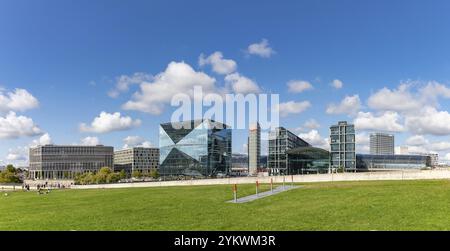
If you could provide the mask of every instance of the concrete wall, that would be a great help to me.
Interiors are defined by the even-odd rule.
[[[253,184],[257,181],[261,183],[270,183],[272,178],[274,183],[282,183],[284,178],[286,183],[293,182],[305,183],[316,182],[347,181],[389,180],[416,180],[439,179],[450,179],[450,170],[415,170],[413,171],[378,172],[356,173],[324,174],[298,175],[289,176],[253,177],[242,177],[234,178],[212,179],[192,180],[172,181],[148,182],[113,184],[87,185],[74,185],[70,188],[79,189],[90,189],[113,188],[151,187],[187,186],[200,185],[219,185],[242,184]]]

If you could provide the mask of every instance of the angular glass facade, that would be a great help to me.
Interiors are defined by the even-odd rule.
[[[314,147],[300,147],[287,151],[288,157],[288,164],[289,174],[297,174],[320,173],[327,173],[329,170],[329,152],[323,149]]]
[[[283,127],[280,127],[270,132],[269,137],[268,160],[268,167],[271,174],[276,175],[285,174],[289,174],[288,165],[288,156],[287,151],[294,148],[299,147],[307,147],[311,145],[305,141]]]
[[[367,154],[357,154],[356,157],[357,161],[356,165],[358,170],[384,170],[407,169],[419,169],[431,166],[431,157],[422,155],[389,155]]]
[[[194,120],[183,122],[161,124],[159,133],[160,149],[160,174],[166,176],[177,176],[181,175],[190,176],[214,176],[220,173],[227,174],[231,171],[231,145],[232,141],[231,130],[226,125],[210,120]]]

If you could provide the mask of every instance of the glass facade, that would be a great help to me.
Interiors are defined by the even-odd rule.
[[[345,171],[356,171],[356,165],[355,142],[355,132],[354,125],[349,124],[345,121],[341,121],[336,125],[330,126],[330,167],[334,170],[341,168]]]
[[[231,169],[231,130],[226,125],[210,120],[195,120],[183,122],[161,124],[159,137],[160,145],[160,174],[166,176],[177,176],[181,175],[188,176],[214,176],[218,174],[228,174]]]
[[[288,156],[287,151],[294,148],[299,147],[307,147],[311,145],[305,141],[283,127],[280,127],[270,132],[269,137],[268,160],[268,167],[271,174],[276,175],[285,174],[289,174],[288,165]]]
[[[381,170],[410,169],[419,169],[431,166],[431,157],[422,155],[389,155],[367,154],[356,154],[357,162],[357,168],[361,170]]]
[[[320,173],[327,173],[329,170],[329,152],[325,150],[320,148],[310,147],[299,147],[291,150],[287,151],[288,155],[288,164],[289,174],[297,174]]]

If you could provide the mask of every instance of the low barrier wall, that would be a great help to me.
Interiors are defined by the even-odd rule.
[[[260,183],[270,183],[272,178],[274,183],[293,182],[301,183],[322,182],[345,181],[359,181],[382,180],[416,180],[439,179],[450,179],[450,170],[423,170],[411,171],[376,172],[354,173],[315,174],[303,175],[281,176],[257,177],[242,177],[215,179],[182,180],[176,181],[141,182],[133,183],[104,184],[88,185],[72,185],[71,188],[76,189],[92,189],[115,188],[159,187],[182,186],[218,185],[237,184],[252,184],[257,181]]]

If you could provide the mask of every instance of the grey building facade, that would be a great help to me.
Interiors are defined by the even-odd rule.
[[[345,121],[341,121],[336,125],[332,125],[330,128],[330,165],[331,171],[335,171],[341,167],[344,171],[356,171],[356,163],[355,140],[355,129],[353,124],[349,124]]]
[[[370,154],[377,155],[394,155],[395,144],[394,135],[390,134],[382,133],[373,133],[371,134],[370,135]]]
[[[125,149],[114,152],[114,171],[119,171],[124,170],[129,177],[134,171],[138,171],[142,173],[148,173],[159,168],[159,148],[137,147],[132,147],[134,148]]]
[[[258,168],[261,168],[260,157],[261,159],[261,129],[259,123],[257,123],[249,130],[248,143],[248,160],[249,162],[248,167],[248,171],[249,175],[253,175],[258,173]]]
[[[299,147],[308,147],[311,145],[296,135],[283,127],[278,127],[269,133],[268,159],[267,163],[270,175],[277,175],[290,174],[288,160],[288,155],[287,151]]]
[[[29,148],[29,178],[34,179],[73,179],[78,174],[89,172],[97,172],[103,167],[113,168],[113,156],[114,154],[113,147],[100,145],[96,146],[83,146],[69,145],[65,146],[57,145],[43,145]]]

